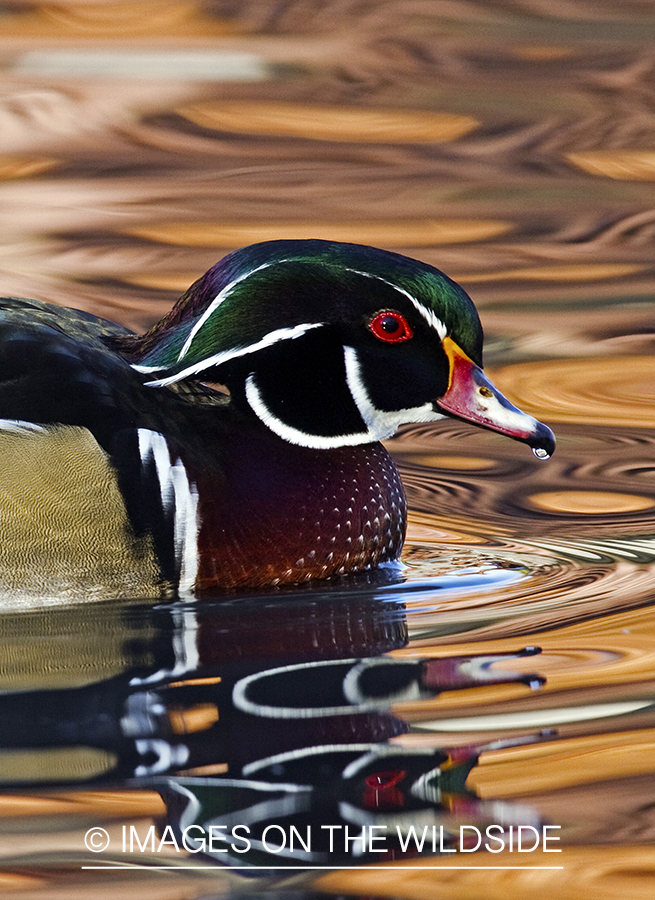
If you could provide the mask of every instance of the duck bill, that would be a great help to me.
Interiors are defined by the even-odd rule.
[[[489,380],[481,369],[448,337],[444,337],[443,345],[450,362],[449,386],[443,397],[436,401],[436,406],[447,414],[528,444],[538,456],[545,459],[553,454],[555,447],[555,438],[552,431],[545,425],[512,405]]]

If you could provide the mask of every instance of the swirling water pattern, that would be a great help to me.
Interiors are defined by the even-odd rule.
[[[141,331],[168,309],[176,296],[221,255],[248,242],[279,237],[326,237],[381,245],[431,262],[461,282],[475,299],[485,325],[487,369],[505,395],[554,427],[560,443],[553,459],[542,465],[520,447],[453,422],[407,428],[389,444],[403,474],[412,511],[403,573],[335,588],[231,601],[218,611],[158,610],[153,605],[10,611],[0,619],[2,689],[8,697],[27,691],[36,711],[44,696],[63,721],[73,705],[131,708],[145,696],[128,678],[166,677],[169,691],[193,689],[191,671],[206,685],[258,660],[287,660],[291,648],[319,646],[327,659],[389,655],[395,662],[507,653],[538,644],[542,655],[494,662],[491,668],[548,679],[539,691],[514,683],[479,683],[395,703],[393,720],[367,721],[367,738],[407,750],[486,746],[467,782],[480,801],[520,805],[540,820],[562,825],[561,870],[541,871],[528,853],[520,870],[474,868],[516,864],[509,854],[474,854],[454,881],[449,860],[381,865],[308,876],[292,890],[397,898],[651,898],[655,889],[652,849],[655,757],[655,364],[652,357],[655,217],[655,16],[649,3],[433,0],[283,0],[30,3],[3,4],[0,116],[0,277],[3,293],[77,306]],[[165,807],[151,783],[127,783],[127,752],[88,713],[70,747],[44,712],[51,744],[16,747],[14,718],[1,730],[0,884],[17,897],[58,896],[79,887],[86,828],[96,823],[118,841],[123,825],[161,820]],[[198,868],[198,858],[167,853],[177,872],[84,872],[96,890],[148,896],[228,896],[240,876]],[[169,706],[172,733],[204,734],[216,726],[217,706],[205,700]],[[229,752],[218,740],[214,757],[170,770],[224,776]],[[242,725],[240,753],[265,738]],[[161,855],[140,855],[139,864],[160,865]],[[135,862],[118,851],[106,863]]]

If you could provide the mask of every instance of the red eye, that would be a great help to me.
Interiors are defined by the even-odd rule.
[[[372,333],[380,340],[390,343],[395,343],[408,340],[413,337],[413,332],[409,324],[401,313],[394,311],[384,311],[377,314],[370,322],[369,327]]]

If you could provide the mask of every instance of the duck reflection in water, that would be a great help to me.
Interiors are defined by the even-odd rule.
[[[411,729],[394,707],[396,703],[434,698],[444,691],[515,682],[539,688],[544,679],[511,671],[512,660],[539,652],[534,648],[491,655],[406,659],[386,655],[408,642],[403,604],[364,587],[360,595],[327,592],[236,600],[227,602],[140,608],[123,648],[123,672],[101,682],[53,690],[8,692],[0,696],[0,742],[4,751],[23,752],[33,773],[35,759],[40,758],[39,784],[149,787],[159,791],[168,809],[155,842],[167,837],[191,854],[205,854],[219,862],[263,874],[280,866],[333,865],[417,855],[411,826],[428,835],[421,852],[451,848],[458,824],[537,825],[537,816],[527,808],[480,800],[465,784],[482,747],[414,748],[391,742]],[[385,853],[369,852],[354,840],[330,847],[330,836],[347,827],[354,836],[366,825],[389,833]],[[314,834],[310,850],[297,844],[292,852],[270,850],[262,836],[270,825],[287,833]],[[98,766],[82,778],[52,749],[86,750]],[[147,637],[150,666],[133,665],[140,634]],[[231,841],[231,827],[246,826],[250,847]],[[130,610],[116,605],[114,629],[122,628]],[[4,778],[6,786],[27,788],[26,779]],[[212,833],[212,842],[202,845],[201,835]]]

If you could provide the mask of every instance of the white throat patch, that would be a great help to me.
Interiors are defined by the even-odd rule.
[[[287,424],[274,414],[265,403],[255,379],[255,374],[250,374],[247,379],[245,389],[246,399],[257,416],[271,431],[284,440],[295,445],[316,449],[332,449],[344,446],[351,446],[368,443],[374,440],[366,431],[359,433],[334,436],[328,436],[306,433]]]
[[[384,440],[394,434],[400,425],[411,422],[423,422],[440,420],[445,417],[434,410],[430,402],[416,408],[387,411],[377,409],[371,400],[361,375],[361,367],[355,348],[348,346],[343,346],[347,383],[354,401],[367,427],[362,431],[329,436],[306,433],[287,424],[272,412],[265,402],[257,384],[254,373],[247,377],[245,391],[247,401],[260,420],[278,436],[290,443],[316,449],[331,449],[346,446],[354,446]]]
[[[347,382],[356,405],[361,415],[368,427],[369,440],[378,441],[391,437],[401,424],[434,421],[444,418],[442,414],[435,412],[431,401],[418,407],[387,411],[378,409],[373,403],[362,378],[360,360],[354,347],[344,346],[344,356]]]

